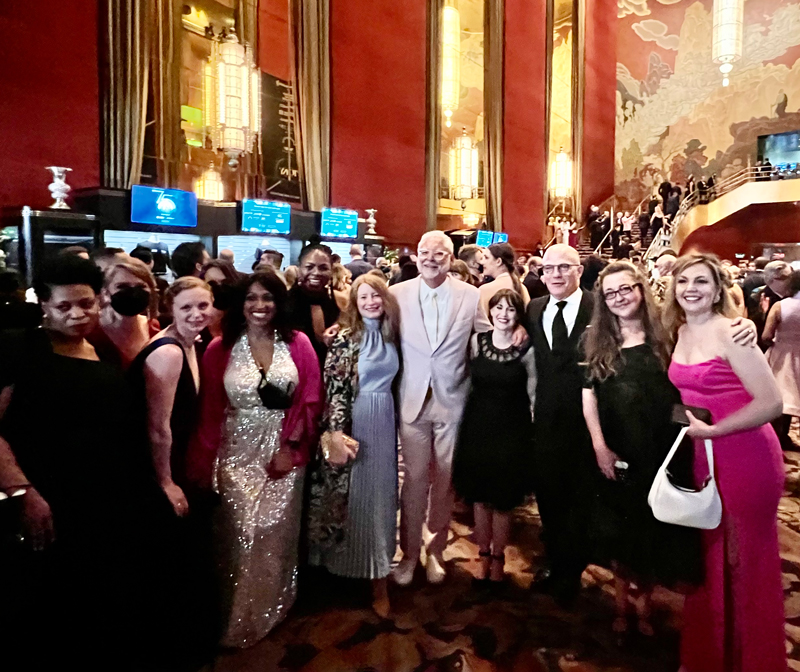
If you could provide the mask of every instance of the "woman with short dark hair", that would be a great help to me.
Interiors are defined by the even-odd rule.
[[[204,357],[200,423],[187,461],[191,482],[207,492],[213,487],[221,497],[221,518],[216,546],[224,552],[223,590],[225,606],[222,645],[232,647],[247,647],[257,642],[282,620],[294,602],[297,586],[297,567],[305,466],[316,440],[322,405],[321,376],[316,355],[306,334],[291,329],[286,285],[273,269],[266,268],[242,280],[239,296],[226,313],[223,337],[212,342]]]
[[[328,246],[320,244],[311,244],[302,249],[298,262],[298,279],[289,292],[289,307],[290,321],[293,328],[304,333],[310,340],[318,357],[321,371],[328,351],[325,332],[338,321],[340,309],[334,296],[332,286],[333,267],[332,252]]]
[[[522,296],[510,289],[502,289],[489,300],[489,318],[494,328],[489,332],[473,335],[471,342],[471,388],[464,412],[453,460],[453,485],[457,494],[474,507],[475,530],[482,566],[477,579],[480,583],[489,580],[496,584],[504,580],[505,548],[508,542],[511,510],[522,504],[529,491],[527,474],[532,446],[532,411],[537,381],[533,348],[518,348],[513,345],[513,333],[525,315]]]
[[[0,491],[10,495],[21,490],[21,547],[2,551],[12,574],[4,576],[3,612],[0,621],[4,637],[4,658],[11,662],[20,651],[29,669],[55,669],[62,666],[97,668],[139,649],[141,633],[132,631],[141,615],[135,603],[141,596],[139,550],[150,504],[159,497],[148,471],[145,446],[138,441],[131,394],[119,369],[100,360],[86,337],[97,327],[100,311],[98,296],[103,285],[102,272],[90,261],[71,255],[57,257],[43,267],[34,285],[44,314],[43,328],[4,334],[0,352],[0,386],[4,400],[11,399],[0,425]],[[86,628],[93,630],[92,646],[86,646]]]

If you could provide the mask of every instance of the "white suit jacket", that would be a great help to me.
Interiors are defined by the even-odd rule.
[[[401,347],[403,359],[403,370],[399,393],[401,421],[408,423],[415,421],[423,408],[429,387],[440,410],[442,422],[460,422],[469,389],[468,361],[470,336],[474,332],[486,332],[492,327],[480,306],[480,293],[478,289],[461,281],[449,279],[450,299],[448,313],[443,322],[444,335],[439,343],[432,346],[426,332],[420,300],[420,285],[422,281],[420,277],[391,286],[390,290],[399,302],[401,316]]]

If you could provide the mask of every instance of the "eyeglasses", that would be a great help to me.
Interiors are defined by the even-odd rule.
[[[437,262],[441,262],[449,257],[449,252],[443,251],[432,251],[424,249],[418,249],[418,257],[421,259],[432,259]]]
[[[617,296],[624,297],[632,293],[636,287],[640,288],[642,287],[641,283],[636,283],[633,285],[622,285],[616,290],[611,290],[603,293],[604,299],[608,302],[614,301]]]
[[[557,269],[560,275],[564,275],[568,273],[571,268],[580,266],[580,264],[560,264],[558,265],[545,265],[541,267],[541,269],[544,275],[552,275]]]

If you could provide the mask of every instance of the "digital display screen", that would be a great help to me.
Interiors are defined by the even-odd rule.
[[[241,232],[270,233],[285,235],[289,234],[291,221],[291,207],[289,203],[254,199],[247,199],[242,201],[242,221]]]
[[[324,237],[339,238],[356,238],[358,234],[358,213],[354,210],[331,208],[325,208],[322,212],[320,236]]]
[[[131,221],[137,223],[166,226],[185,227],[197,227],[197,197],[195,193],[181,190],[159,188],[140,185],[133,185],[131,199]]]
[[[509,237],[508,233],[502,232],[495,232],[493,235],[493,244],[504,243],[508,242]]]
[[[486,230],[481,230],[477,232],[476,240],[475,244],[481,247],[487,247],[493,244],[493,232]]]

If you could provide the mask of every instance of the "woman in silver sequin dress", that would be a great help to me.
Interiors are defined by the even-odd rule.
[[[244,284],[244,304],[232,307],[226,319],[224,336],[210,345],[203,362],[204,390],[201,406],[204,421],[190,455],[190,473],[198,484],[207,486],[211,479],[222,501],[216,545],[221,557],[226,618],[221,644],[228,647],[245,647],[256,643],[283,619],[295,600],[304,472],[310,444],[315,441],[322,403],[321,381],[316,355],[306,335],[288,329],[286,313],[287,289],[273,271],[263,271],[250,276]]]

